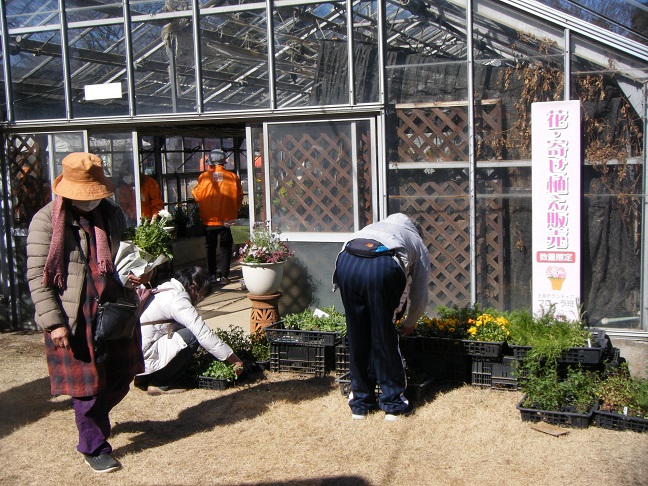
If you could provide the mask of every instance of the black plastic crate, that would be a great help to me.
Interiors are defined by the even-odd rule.
[[[480,386],[491,387],[492,371],[495,364],[495,359],[479,358],[473,357],[472,360],[471,385],[476,386]]]
[[[319,346],[311,344],[306,345],[296,344],[278,344],[270,343],[270,365],[271,371],[280,372],[292,372],[322,376],[328,371],[333,368],[333,348],[328,346]]]
[[[413,353],[420,352],[421,348],[421,341],[418,337],[414,336],[399,336],[399,347],[403,356],[411,355]]]
[[[404,394],[407,399],[413,401],[421,400],[432,388],[436,380],[431,378],[419,383],[408,383]],[[339,385],[341,394],[344,396],[348,396],[350,391],[350,373],[345,373],[336,379],[336,381]],[[376,387],[376,395],[380,394],[380,389],[378,385]]]
[[[563,426],[575,428],[587,428],[591,423],[596,406],[594,404],[588,413],[582,414],[573,412],[549,411],[522,407],[522,404],[526,398],[526,394],[516,407],[520,412],[522,421],[539,422],[546,422],[558,426]]]
[[[570,363],[587,364],[600,364],[607,349],[606,347],[574,347],[563,351],[558,360],[559,363],[572,364]],[[512,345],[513,356],[517,359],[521,360],[525,358],[528,353],[532,348],[531,346],[522,346]]]
[[[216,378],[204,376],[198,376],[198,388],[205,389],[217,390],[221,390],[229,388],[232,384],[230,381],[219,378]]]
[[[567,349],[563,352],[557,362],[564,363],[598,364],[601,363],[605,348],[599,347],[575,347]]]
[[[284,329],[283,321],[279,321],[264,328],[267,341],[272,344],[299,344],[309,346],[334,346],[340,339],[340,334],[336,332],[313,331],[309,331],[294,329]]]
[[[492,368],[491,385],[494,388],[502,388],[514,390],[520,389],[522,383],[526,377],[527,371],[521,367],[521,361],[514,359],[516,358],[504,356],[501,363],[494,363]]]
[[[510,348],[513,354],[513,357],[517,360],[523,360],[532,348],[531,346],[510,345]]]
[[[419,352],[426,353],[452,355],[458,355],[467,356],[468,354],[463,340],[459,339],[442,338],[432,337],[417,337]]]
[[[628,416],[612,412],[607,412],[598,410],[594,412],[594,418],[596,426],[600,428],[623,431],[648,432],[648,419],[636,416]]]
[[[506,346],[506,342],[487,342],[468,340],[463,340],[464,346],[468,355],[480,358],[499,358],[503,353]]]
[[[414,372],[419,372],[424,375],[434,379],[438,382],[458,384],[471,382],[471,357],[464,354],[440,354],[420,352],[405,358],[407,368]]]
[[[337,376],[340,376],[350,371],[349,358],[349,350],[345,340],[336,346],[335,347],[335,371]]]

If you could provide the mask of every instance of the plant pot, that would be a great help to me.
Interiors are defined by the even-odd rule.
[[[283,276],[284,262],[277,263],[241,263],[243,277],[247,290],[254,295],[270,295],[276,293],[280,285]]]
[[[270,359],[262,361],[255,361],[255,365],[259,371],[270,370]]]

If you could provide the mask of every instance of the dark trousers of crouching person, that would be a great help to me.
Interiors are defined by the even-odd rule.
[[[401,299],[406,283],[406,275],[393,257],[388,255],[371,258],[356,256],[343,251],[339,256],[336,267],[337,282],[340,290],[346,316],[350,366],[351,388],[349,404],[353,414],[364,415],[376,407],[376,381],[380,386],[381,393],[378,404],[385,413],[400,413],[407,409],[408,403],[404,396],[406,385],[405,371],[398,344],[398,336],[395,326],[396,316],[401,306]]]

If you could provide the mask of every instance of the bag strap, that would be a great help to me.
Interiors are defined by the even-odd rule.
[[[176,321],[165,319],[161,319],[159,320],[144,322],[140,322],[141,326],[155,325],[162,324],[170,324]]]
[[[95,292],[97,302],[100,303],[101,301],[101,296],[98,291],[94,282],[92,271],[89,265],[88,260],[81,246],[80,240],[80,236],[77,234],[75,234],[75,239],[80,254],[86,268],[86,277],[90,282]]]
[[[138,292],[138,296],[140,297],[140,307],[139,312],[142,313],[145,305],[152,296],[161,292],[172,290],[169,288],[165,288],[161,289],[157,288],[152,290],[150,289],[142,289],[142,293]],[[169,323],[174,322],[167,319],[161,319],[161,320],[142,322],[139,324],[144,325],[151,325]]]

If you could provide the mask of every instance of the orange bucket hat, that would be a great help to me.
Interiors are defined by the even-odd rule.
[[[54,180],[52,189],[55,194],[69,199],[83,201],[102,199],[113,195],[115,190],[115,185],[105,176],[101,158],[93,154],[81,152],[76,152],[68,154],[62,161],[62,166],[63,172]]]

